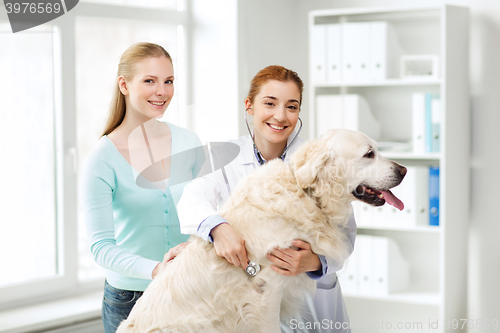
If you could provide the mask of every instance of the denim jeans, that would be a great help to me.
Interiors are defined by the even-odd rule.
[[[105,333],[115,333],[121,322],[127,318],[134,305],[144,292],[140,291],[131,291],[114,288],[106,281],[104,288],[104,295],[102,305],[102,317]]]

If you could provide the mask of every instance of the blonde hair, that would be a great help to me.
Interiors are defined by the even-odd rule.
[[[123,76],[127,79],[131,79],[135,74],[136,64],[144,59],[152,57],[160,57],[164,56],[172,62],[172,59],[168,52],[161,46],[157,44],[145,42],[142,42],[131,45],[122,55],[118,66],[117,77],[114,89],[108,117],[102,136],[110,134],[114,130],[121,124],[125,116],[126,110],[125,97],[119,89],[118,81],[118,77]]]

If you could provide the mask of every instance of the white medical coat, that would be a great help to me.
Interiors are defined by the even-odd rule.
[[[210,174],[196,179],[186,186],[177,207],[181,230],[182,233],[196,235],[207,239],[207,235],[213,226],[205,227],[202,222],[208,218],[218,214],[218,208],[228,199],[231,192],[242,178],[250,174],[260,166],[255,155],[251,138],[247,135],[231,141],[240,146],[240,152],[236,158],[224,168],[226,178],[220,169]],[[350,332],[350,328],[345,329],[349,322],[340,287],[335,272],[342,268],[343,263],[327,257],[327,273],[317,281],[317,291],[314,299],[307,300],[307,307],[311,313],[282,324],[282,332],[323,332]],[[352,215],[346,233],[351,242],[351,253],[353,249],[356,231],[356,224]],[[298,138],[289,148],[284,161],[288,163],[289,158],[304,141]],[[307,326],[318,327],[315,329],[306,329]],[[344,329],[335,328],[343,325]],[[201,235],[205,229],[205,237]]]

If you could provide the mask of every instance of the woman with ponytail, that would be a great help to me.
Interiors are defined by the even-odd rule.
[[[121,321],[126,319],[133,306],[151,281],[183,248],[188,237],[181,234],[175,206],[180,198],[186,180],[195,178],[204,161],[204,154],[198,154],[201,143],[198,137],[190,131],[157,119],[163,116],[174,94],[174,74],[171,56],[162,46],[150,43],[138,43],[129,47],[121,57],[109,117],[102,136],[90,153],[86,161],[83,173],[82,203],[91,251],[96,262],[106,270],[102,315],[105,333],[115,332]],[[170,157],[182,151],[193,152],[182,155],[182,160]]]

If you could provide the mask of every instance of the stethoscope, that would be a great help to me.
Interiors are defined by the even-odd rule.
[[[247,111],[252,108],[250,107],[244,111],[244,116],[247,128],[253,143],[254,152],[258,162],[262,166],[266,161],[257,147],[255,142],[254,137],[250,129],[247,118]],[[245,271],[249,276],[254,277],[260,270],[260,265],[252,261],[249,261],[248,265]],[[282,153],[279,158],[283,161],[289,148],[293,143],[298,136],[302,128],[302,121],[299,116],[298,120],[300,121],[300,126],[292,140],[287,145]]]
[[[258,162],[261,166],[267,162],[263,157],[261,153],[257,147],[255,141],[254,142],[254,137],[250,129],[247,118],[247,111],[252,108],[250,107],[244,110],[244,116],[247,128],[253,143],[254,151],[255,154]],[[284,161],[287,151],[289,148],[293,143],[298,136],[302,128],[302,121],[299,116],[298,120],[300,121],[300,126],[292,140],[286,146],[279,158]]]

